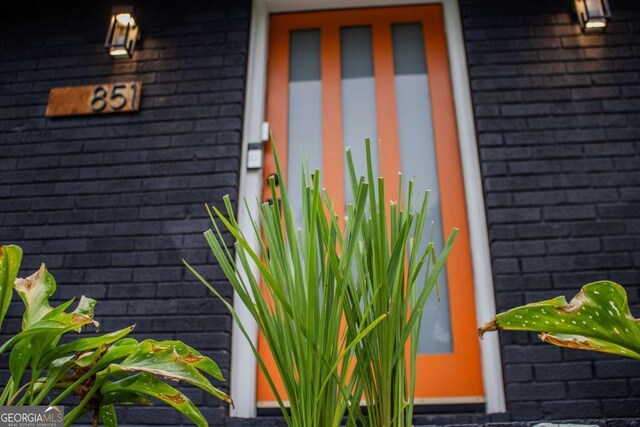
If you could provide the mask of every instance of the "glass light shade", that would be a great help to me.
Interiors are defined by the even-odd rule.
[[[109,29],[105,43],[105,47],[110,56],[115,59],[124,58],[131,58],[135,49],[135,45],[140,36],[140,28],[138,24],[132,7],[119,7],[112,10]]]
[[[582,30],[586,33],[602,32],[605,30],[611,15],[607,0],[574,0],[574,4]]]

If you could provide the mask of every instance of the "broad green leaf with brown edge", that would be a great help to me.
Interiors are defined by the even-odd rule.
[[[202,355],[194,349],[179,341],[164,341],[163,343],[167,346],[172,346],[180,360],[190,363],[197,368],[207,373],[218,380],[223,381],[225,380],[217,364],[211,359]]]
[[[94,349],[106,344],[110,344],[128,335],[134,328],[134,326],[130,326],[120,330],[110,333],[94,337],[80,338],[57,347],[48,355],[45,361],[47,364],[54,360],[67,354],[73,354],[81,352],[85,352],[89,350]]]
[[[86,324],[92,323],[97,327],[97,322],[93,321],[94,309],[96,301],[82,296],[76,309],[71,313],[63,313],[52,315],[59,310],[50,308],[47,300],[43,305],[49,306],[49,311],[43,316],[41,320],[34,323],[24,322],[28,330],[33,330],[36,326],[48,321],[56,321],[60,322],[60,327],[53,331],[44,331],[31,336],[27,339],[31,341],[30,352],[32,375],[38,376],[42,370],[46,368],[41,359],[54,351],[61,336],[66,333],[71,331],[75,331],[79,332],[81,327]]]
[[[45,288],[52,283],[41,274],[49,275],[41,266],[39,279],[31,275],[31,282],[24,279],[17,279],[16,283],[24,287],[25,314],[23,318],[23,331],[14,336],[0,347],[0,353],[15,345],[10,356],[10,365],[11,377],[8,382],[2,397],[10,403],[18,390],[26,367],[30,365],[32,379],[37,378],[53,359],[46,357],[53,353],[61,336],[69,331],[79,331],[82,326],[92,323],[98,324],[92,320],[95,300],[82,297],[75,311],[71,313],[64,313],[63,309],[67,308],[72,301],[67,302],[53,309],[49,306],[48,297],[41,298],[48,293],[37,291],[38,287]],[[31,301],[41,301],[31,307],[40,306],[43,310],[35,310],[31,312],[32,317],[26,316]],[[53,386],[45,380],[44,387]],[[40,320],[32,322],[34,318],[40,318]]]
[[[634,318],[629,309],[627,295],[623,287],[611,281],[601,281],[585,285],[568,304],[563,296],[548,300],[518,307],[498,315],[477,330],[481,338],[485,332],[497,330],[520,330],[540,332],[539,337],[544,341],[558,346],[609,353],[622,356],[640,359],[640,320]]]
[[[93,319],[94,316],[95,306],[97,302],[96,300],[82,296],[79,302],[77,308],[73,312],[73,314],[83,316]],[[93,321],[94,326],[98,327],[99,325],[97,322]]]
[[[118,381],[105,383],[101,389],[103,402],[108,404],[128,401],[133,396],[147,396],[161,401],[171,406],[186,416],[198,426],[204,427],[209,426],[202,414],[187,396],[177,390],[148,372],[142,372]]]
[[[27,278],[19,278],[15,280],[15,289],[22,299],[26,307],[23,317],[23,330],[25,330],[48,314],[52,309],[49,303],[49,298],[55,293],[56,287],[56,283],[53,276],[48,272],[44,262],[37,271]]]
[[[110,364],[125,359],[138,349],[139,342],[133,338],[123,338],[113,343],[97,364],[97,367],[101,369],[106,367]]]
[[[25,338],[33,336],[42,332],[56,333],[60,335],[73,330],[78,332],[82,326],[89,324],[94,324],[93,320],[87,316],[75,313],[64,313],[54,318],[40,321],[33,324],[30,328],[19,333],[4,343],[0,348],[0,353],[1,353],[12,347],[18,342]]]
[[[2,245],[0,248],[0,328],[8,309],[9,304],[11,300],[14,283],[16,277],[21,263],[22,255],[22,250],[20,247],[13,245]]]
[[[200,388],[227,402],[232,403],[230,396],[214,387],[206,377],[200,373],[200,369],[217,378],[222,378],[218,366],[209,358],[204,356],[185,344],[178,341],[164,341],[146,340],[141,342],[137,349],[124,360],[117,364],[112,364],[98,375],[110,376],[132,372],[147,372],[170,380],[187,382]]]

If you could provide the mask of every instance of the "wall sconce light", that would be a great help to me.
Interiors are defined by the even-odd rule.
[[[140,27],[137,18],[134,14],[133,7],[117,7],[112,9],[110,25],[105,44],[106,50],[113,59],[127,58],[131,58],[133,54],[137,40],[140,38]]]
[[[574,4],[583,33],[591,33],[604,32],[611,16],[609,5],[607,0],[574,0]]]

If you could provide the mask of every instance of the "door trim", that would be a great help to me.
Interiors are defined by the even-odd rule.
[[[244,114],[238,210],[238,221],[246,236],[252,236],[253,232],[249,216],[258,217],[258,206],[252,201],[259,200],[262,194],[262,170],[247,170],[245,166],[249,142],[261,141],[261,130],[265,112],[266,83],[268,52],[269,14],[276,12],[292,12],[363,7],[412,5],[439,3],[443,6],[445,28],[450,66],[466,201],[468,212],[469,232],[473,268],[477,326],[496,314],[485,208],[467,66],[458,0],[252,0],[252,10]],[[230,409],[230,416],[245,418],[256,418],[256,362],[250,346],[234,321],[232,330],[230,394],[234,396],[235,408]],[[506,408],[498,334],[487,334],[480,344],[482,371],[487,413],[505,412]],[[257,326],[239,299],[234,297],[234,306],[250,337],[257,343]],[[257,249],[258,241],[254,238],[250,243]],[[247,210],[242,200],[249,201]],[[258,275],[258,270],[254,268],[253,274]]]

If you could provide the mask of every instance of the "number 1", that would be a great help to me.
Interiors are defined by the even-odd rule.
[[[133,111],[136,107],[135,106],[136,101],[137,87],[137,86],[134,82],[131,86],[132,91],[131,108]]]

